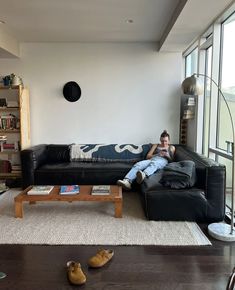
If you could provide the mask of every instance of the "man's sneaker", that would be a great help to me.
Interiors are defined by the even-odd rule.
[[[122,186],[123,189],[130,190],[131,188],[131,183],[128,179],[124,179],[122,180],[118,180],[117,183],[118,185]]]
[[[139,170],[137,173],[136,178],[137,183],[140,184],[142,183],[146,176],[146,174],[142,171]]]

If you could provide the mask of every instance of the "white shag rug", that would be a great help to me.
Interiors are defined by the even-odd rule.
[[[202,232],[197,224],[192,222],[173,222],[151,221],[146,220],[139,197],[137,193],[123,193],[123,218],[114,218],[114,206],[112,203],[100,202],[40,202],[33,204],[23,203],[24,215],[22,219],[14,217],[14,197],[21,191],[17,190],[10,190],[0,196],[0,244],[38,244],[61,245],[150,245],[173,246],[188,246],[211,245],[210,241],[207,238]]]

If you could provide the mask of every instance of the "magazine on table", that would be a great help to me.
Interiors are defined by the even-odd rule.
[[[94,185],[92,188],[91,194],[94,195],[109,195],[110,193],[110,185]]]
[[[62,186],[61,186],[60,190],[60,194],[63,195],[78,194],[80,190],[80,187],[77,185],[64,185]]]
[[[46,195],[50,193],[54,187],[55,186],[46,185],[44,186],[33,186],[32,189],[29,190],[27,194],[30,195]]]

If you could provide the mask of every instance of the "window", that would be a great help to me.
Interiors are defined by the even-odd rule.
[[[221,59],[222,63],[221,72],[221,89],[225,97],[231,112],[232,116],[235,117],[235,52],[235,37],[234,39],[235,31],[235,13],[227,19],[222,25],[222,50]],[[219,97],[218,116],[217,133],[217,147],[223,150],[231,151],[232,133],[232,128],[228,110],[224,101],[220,95]]]
[[[188,77],[195,73],[197,73],[198,53],[198,48],[195,48],[192,52],[185,57],[185,77]]]
[[[207,77],[204,78],[204,97],[201,102],[203,105],[197,108],[197,118],[196,122],[197,128],[197,132],[196,136],[193,131],[190,136],[194,143],[201,143],[201,148],[196,146],[196,150],[226,166],[226,207],[231,209],[232,168],[232,146],[233,136],[231,120],[229,111],[235,122],[235,30],[235,3],[211,25],[210,30],[205,32],[198,39],[199,48],[193,50],[189,48],[184,52],[185,60],[185,78],[195,73],[198,73],[212,78],[221,90],[227,102],[225,102],[216,85]],[[188,55],[187,51],[191,52]],[[230,212],[228,209],[226,212]]]
[[[209,138],[209,129],[210,113],[210,109],[211,89],[211,83],[210,79],[205,77],[204,94],[204,109],[203,120],[204,125],[203,128],[203,140],[202,153],[206,156],[208,156]],[[211,77],[212,59],[212,46],[210,46],[210,47],[206,49],[205,56],[205,74],[209,77]]]

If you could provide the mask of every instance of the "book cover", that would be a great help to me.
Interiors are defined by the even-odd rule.
[[[92,189],[91,194],[94,195],[109,195],[110,193],[110,185],[96,185],[92,187]]]
[[[30,195],[46,195],[50,193],[54,187],[55,186],[51,186],[47,185],[45,186],[33,186],[31,190],[29,190],[27,194]]]
[[[65,186],[61,186],[60,193],[60,194],[64,195],[77,194],[78,194],[80,189],[78,185],[63,185]]]

